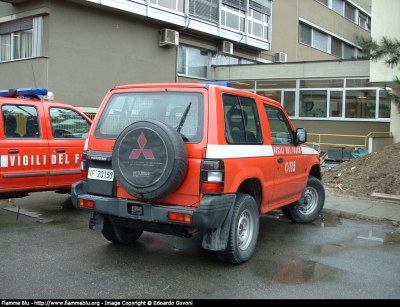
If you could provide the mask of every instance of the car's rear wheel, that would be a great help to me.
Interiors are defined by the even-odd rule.
[[[325,190],[321,181],[314,177],[310,176],[307,181],[306,187],[304,189],[302,198],[297,202],[282,208],[283,215],[293,222],[298,223],[308,223],[314,221],[319,215],[323,208],[325,201]]]
[[[116,179],[127,192],[133,196],[144,199],[154,199],[164,197],[174,192],[182,183],[186,174],[188,165],[187,153],[184,141],[178,132],[170,126],[156,120],[148,119],[133,123],[124,129],[118,137],[113,150],[112,159],[112,163]]]
[[[238,193],[236,199],[232,214],[231,226],[229,232],[229,236],[226,251],[217,251],[217,257],[222,261],[234,264],[240,264],[249,260],[254,252],[258,238],[259,230],[259,213],[257,205],[253,197],[247,194]]]
[[[127,228],[115,225],[111,223],[108,215],[107,214],[104,218],[104,224],[102,232],[103,236],[108,240],[114,243],[121,244],[130,244],[136,242],[142,234],[144,232],[139,230]]]

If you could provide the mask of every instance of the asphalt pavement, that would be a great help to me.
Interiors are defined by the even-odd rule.
[[[322,212],[335,215],[339,215],[345,218],[362,219],[391,222],[394,226],[400,226],[400,200],[389,200],[371,197],[367,198],[362,198],[350,196],[341,191],[336,191],[330,188],[325,187],[326,196],[324,208]],[[14,206],[6,200],[0,200],[0,208],[5,209],[0,212],[0,222],[5,221],[14,220],[9,216],[15,214],[19,210],[18,214],[29,218],[39,218],[40,214],[35,213],[33,208],[27,205],[26,201],[37,201],[35,193],[32,193],[32,195],[22,200],[15,200],[21,207]],[[45,200],[52,204],[59,202],[61,203],[66,200],[60,196],[60,200],[56,198],[57,194],[53,192],[39,192],[38,194],[44,193],[44,198],[39,201],[42,202]]]
[[[380,221],[389,221],[398,227],[400,224],[400,200],[389,200],[371,197],[369,198],[362,198],[350,196],[340,192],[334,191],[329,188],[325,188],[326,196],[323,212],[342,215],[343,217],[365,219]]]

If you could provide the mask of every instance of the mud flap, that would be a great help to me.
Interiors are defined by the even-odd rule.
[[[301,198],[297,201],[295,202],[285,206],[285,208],[293,210],[304,210],[305,193],[306,187],[303,190]]]
[[[233,203],[225,220],[221,227],[216,229],[204,229],[203,234],[202,246],[204,249],[216,251],[222,251],[226,250],[227,246],[227,242],[229,237],[229,231],[231,226],[234,202]]]
[[[100,231],[100,233],[103,229],[104,225],[104,214],[96,214],[95,212],[91,212],[90,215],[89,228],[93,230]]]
[[[297,210],[304,210],[305,193],[305,189],[306,191],[307,185],[303,190],[302,195],[299,201],[296,202],[292,209]]]

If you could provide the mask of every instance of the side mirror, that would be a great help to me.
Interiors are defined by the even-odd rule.
[[[305,128],[297,128],[296,131],[296,143],[299,144],[305,143],[307,140],[307,132]]]

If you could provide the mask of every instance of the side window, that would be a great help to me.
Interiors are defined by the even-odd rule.
[[[223,94],[223,103],[225,119],[225,132],[227,141],[232,144],[261,144],[261,134],[260,123],[255,102],[252,98]]]
[[[53,138],[86,138],[90,125],[84,117],[80,114],[73,110],[65,108],[53,107],[50,110],[50,115],[52,127]]]
[[[272,139],[272,144],[293,144],[293,132],[289,123],[284,113],[278,108],[265,104],[265,108],[267,115],[271,131]]]
[[[20,105],[3,105],[2,109],[2,113],[4,126],[4,136],[7,138],[17,138],[21,137],[30,138],[40,138],[40,129],[37,110],[34,106]]]

